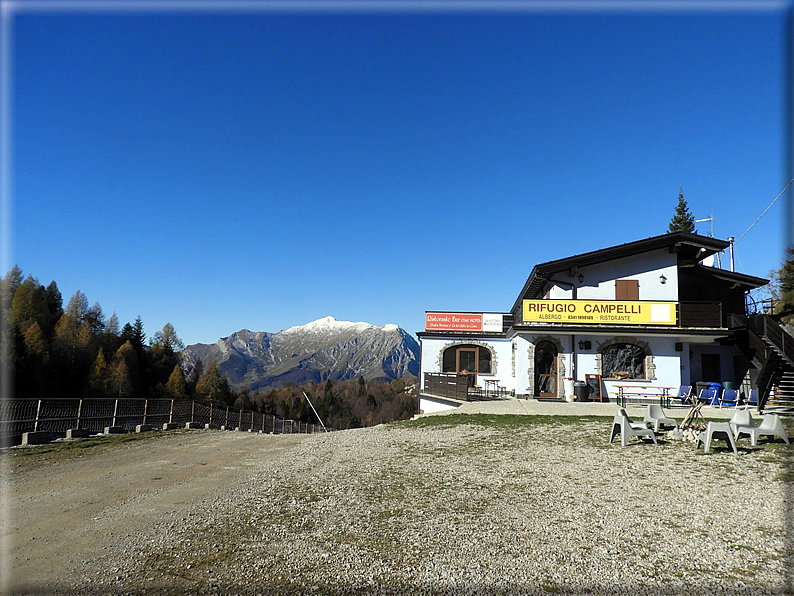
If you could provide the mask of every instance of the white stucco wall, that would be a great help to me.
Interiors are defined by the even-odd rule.
[[[457,408],[458,406],[454,404],[440,400],[429,399],[425,397],[421,397],[419,406],[420,412],[426,414],[450,410]]]
[[[554,278],[566,283],[553,286],[549,298],[556,299],[572,299],[572,290],[567,283],[576,285],[578,299],[602,300],[615,300],[615,281],[619,279],[639,280],[639,300],[678,301],[677,257],[665,249],[579,268],[577,274],[571,278],[564,274],[559,274]],[[666,283],[662,284],[659,279],[662,274],[666,279]],[[578,281],[578,274],[583,275],[583,283]]]
[[[484,387],[485,380],[498,380],[500,385],[512,390],[516,390],[516,379],[513,373],[512,360],[513,352],[511,340],[500,338],[472,337],[456,337],[440,338],[435,337],[431,338],[421,338],[421,360],[420,377],[421,387],[424,391],[424,373],[437,373],[441,372],[439,356],[444,349],[458,345],[473,344],[490,349],[492,353],[492,369],[491,374],[477,374],[477,383]]]

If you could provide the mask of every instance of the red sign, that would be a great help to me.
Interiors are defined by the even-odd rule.
[[[426,312],[426,319],[425,330],[447,330],[470,331],[482,331],[483,325],[483,313],[448,313]]]

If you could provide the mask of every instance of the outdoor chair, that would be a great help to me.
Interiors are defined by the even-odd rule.
[[[757,388],[752,388],[754,389],[751,389],[749,398],[746,402],[747,406],[757,406],[758,404],[758,392]]]
[[[613,421],[610,439],[610,444],[619,432],[621,436],[621,445],[625,447],[628,443],[628,439],[634,436],[639,437],[649,437],[653,440],[654,444],[658,444],[653,430],[649,428],[646,422],[636,422],[631,420],[624,409],[620,409],[618,413],[614,416]]]
[[[733,415],[728,424],[734,434],[734,438],[738,440],[737,428],[741,426],[750,427],[755,427],[751,412],[745,408],[741,410],[737,410]]]
[[[725,422],[712,422],[708,422],[706,430],[699,435],[696,446],[699,447],[700,443],[704,443],[704,453],[709,453],[712,440],[717,439],[722,439],[727,441],[735,454],[738,455],[733,433],[729,424]]]
[[[659,426],[671,426],[677,429],[678,425],[674,419],[667,417],[661,406],[657,404],[648,404],[647,406],[645,415],[643,420],[647,423],[652,424],[654,432],[659,432]]]
[[[778,415],[773,413],[764,415],[764,416],[759,426],[744,425],[736,427],[735,432],[737,440],[742,435],[746,435],[750,436],[752,446],[756,446],[759,437],[764,436],[779,437],[783,439],[786,444],[790,444],[787,434]]]
[[[681,400],[682,405],[692,403],[692,385],[681,385],[678,390],[677,398]]]
[[[698,402],[704,402],[708,405],[716,405],[717,403],[718,390],[715,388],[708,389],[701,389],[698,398]]]
[[[727,389],[726,387],[723,391],[721,396],[719,400],[719,407],[722,408],[723,406],[734,407],[738,406],[738,390],[734,389]]]

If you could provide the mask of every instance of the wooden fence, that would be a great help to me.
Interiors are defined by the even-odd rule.
[[[129,398],[69,399],[43,398],[39,399],[14,399],[0,400],[0,438],[6,439],[20,436],[25,432],[39,431],[62,435],[71,429],[83,430],[93,433],[102,433],[106,427],[120,427],[132,431],[138,425],[151,425],[157,428],[168,422],[183,426],[188,423],[195,423],[215,429],[220,428],[279,434],[323,432],[322,426],[299,421],[281,419],[271,415],[214,404],[205,404],[190,400]]]

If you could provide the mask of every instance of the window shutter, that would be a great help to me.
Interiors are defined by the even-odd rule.
[[[639,284],[638,280],[616,280],[615,293],[615,300],[639,300]]]

